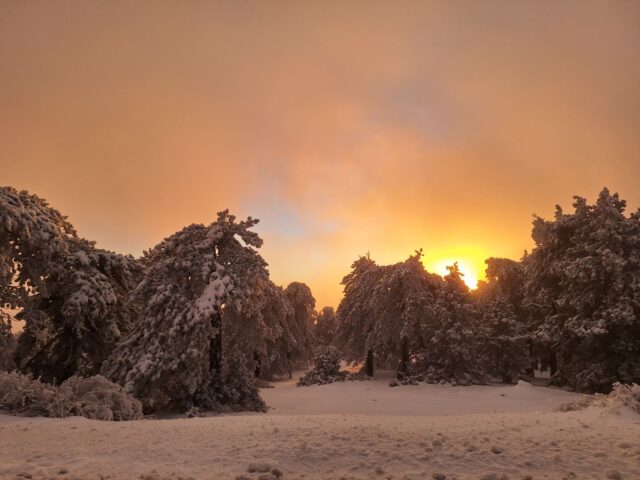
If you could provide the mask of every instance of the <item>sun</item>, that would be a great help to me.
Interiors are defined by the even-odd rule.
[[[431,262],[426,265],[427,270],[442,276],[449,274],[447,267],[452,265],[457,262],[460,271],[463,275],[462,279],[470,289],[476,289],[478,285],[479,275],[479,271],[475,263],[464,259],[447,258],[445,259],[441,259]]]

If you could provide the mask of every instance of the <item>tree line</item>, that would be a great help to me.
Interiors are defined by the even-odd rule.
[[[541,368],[550,368],[553,382],[583,391],[608,391],[614,382],[640,382],[640,213],[625,215],[625,201],[604,189],[593,206],[576,196],[571,214],[557,208],[554,220],[534,219],[532,235],[536,246],[519,261],[496,258],[487,259],[486,281],[470,292],[455,263],[444,277],[427,272],[421,262],[422,251],[395,265],[379,265],[367,255],[356,260],[343,280],[344,295],[336,311],[327,306],[317,313],[311,289],[297,281],[283,288],[270,281],[267,264],[258,252],[263,240],[252,230],[258,221],[250,217],[242,222],[225,210],[209,225],[193,224],[168,237],[138,258],[110,252],[79,236],[66,217],[35,195],[6,186],[0,189],[0,307],[0,369],[13,369],[57,385],[73,376],[86,377],[101,374],[140,400],[146,411],[201,409],[265,410],[256,380],[291,374],[294,366],[303,367],[318,346],[335,345],[345,361],[362,363],[364,373],[373,375],[375,366],[397,370],[399,383],[429,382],[482,383],[492,380],[511,381]],[[11,315],[26,323],[17,340],[11,333]]]
[[[0,318],[0,363],[7,370],[13,368],[52,384],[60,384],[72,376],[87,377],[100,374],[117,383],[142,402],[146,411],[185,410],[195,407],[211,410],[232,409],[265,410],[254,378],[270,378],[276,375],[290,375],[296,364],[304,365],[313,347],[312,320],[316,303],[308,286],[297,281],[282,289],[270,280],[267,265],[258,252],[263,240],[251,229],[259,222],[251,217],[241,222],[224,210],[211,225],[191,225],[169,237],[137,259],[97,248],[94,243],[80,237],[66,218],[38,196],[6,187],[0,189],[0,304],[4,309]],[[16,340],[11,333],[11,312],[26,325]]]
[[[456,265],[449,266],[449,274],[443,277],[427,272],[420,261],[422,251],[397,264],[382,266],[367,256],[357,259],[343,280],[344,296],[337,310],[337,329],[333,342],[349,361],[363,362],[366,373],[373,374],[374,363],[397,370],[399,381],[455,382],[459,384],[482,383],[494,379],[510,382],[522,375],[533,375],[535,369],[550,370],[551,382],[587,392],[609,392],[615,382],[629,383],[640,382],[640,211],[625,216],[626,201],[604,188],[592,206],[583,198],[574,196],[573,211],[566,214],[558,205],[553,221],[534,217],[532,233],[535,247],[518,261],[501,258],[487,258],[486,279],[473,292],[467,288]]]

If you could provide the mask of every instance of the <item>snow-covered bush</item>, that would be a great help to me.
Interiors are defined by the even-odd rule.
[[[344,381],[347,377],[347,372],[340,371],[340,355],[338,351],[335,347],[329,346],[327,347],[320,347],[314,357],[314,368],[301,377],[297,383],[297,386],[304,386],[328,384],[340,381]]]
[[[122,387],[107,380],[101,376],[86,378],[73,377],[69,379],[60,386],[50,385],[16,372],[0,372],[0,409],[15,415],[57,417],[62,418],[70,416],[83,416],[87,418],[110,421],[136,420],[142,418],[142,406],[140,402],[126,393]]]
[[[62,417],[68,416],[74,406],[68,397],[59,393],[58,387],[37,380],[16,372],[0,372],[0,409],[15,415],[31,416]]]
[[[109,421],[118,421],[135,420],[143,418],[142,404],[136,399],[127,393],[122,386],[111,382],[101,375],[97,375],[89,378],[72,377],[67,380],[58,388],[58,392],[71,400],[72,406],[71,414],[88,418]]]
[[[566,403],[558,407],[557,410],[566,412],[580,410],[591,407],[597,407],[609,412],[619,413],[621,409],[626,408],[636,413],[640,414],[640,385],[636,384],[628,384],[614,383],[612,390],[608,395],[603,394],[587,395],[578,401]]]
[[[639,414],[640,414],[640,384],[633,384],[627,385],[616,382],[613,386],[611,393],[608,396],[613,407],[614,406],[627,407]]]

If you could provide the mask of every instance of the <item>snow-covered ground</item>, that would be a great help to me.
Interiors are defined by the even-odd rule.
[[[244,414],[188,419],[149,420],[134,422],[103,422],[77,418],[58,419],[0,416],[0,478],[133,479],[193,478],[197,479],[276,478],[246,471],[251,463],[266,463],[282,471],[285,479],[487,479],[640,479],[640,417],[629,413],[615,414],[598,409],[564,413],[552,411],[557,405],[579,399],[581,395],[522,383],[516,386],[460,387],[425,385],[390,388],[384,374],[379,380],[297,388],[293,381],[275,382],[276,388],[262,390],[263,396],[272,409],[268,414]]]

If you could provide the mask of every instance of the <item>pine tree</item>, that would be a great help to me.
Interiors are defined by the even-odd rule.
[[[31,295],[44,289],[44,281],[51,270],[69,250],[69,240],[76,237],[76,233],[72,226],[61,213],[50,207],[46,201],[25,191],[18,191],[10,187],[0,187],[0,307],[26,310],[31,324],[27,326],[37,328],[35,315],[30,315]]]
[[[479,329],[478,314],[457,264],[447,267],[449,272],[441,281],[433,297],[434,301],[428,305],[428,309],[419,327],[420,348],[416,352],[415,370],[425,376],[427,382],[436,382],[449,381],[464,385],[475,383],[485,383],[485,372],[482,364],[478,362],[479,348],[478,335]]]
[[[75,374],[88,376],[96,374],[122,334],[129,330],[131,309],[127,301],[129,292],[139,280],[142,268],[132,257],[119,255],[95,248],[93,243],[78,237],[72,226],[62,215],[36,196],[6,187],[0,190],[0,294],[3,306],[17,311],[16,318],[25,321],[25,328],[19,339],[15,354],[17,367],[48,382],[61,382]]]
[[[568,384],[578,390],[591,391],[608,391],[614,382],[632,383],[640,381],[640,212],[625,217],[626,202],[604,188],[594,205],[589,205],[585,198],[575,197],[574,212],[566,215],[559,206],[553,221],[535,218],[532,235],[536,246],[524,262],[526,300],[534,322],[534,338],[536,342],[550,349],[555,355],[553,362],[558,364],[554,382]]]
[[[194,406],[207,409],[231,408],[260,410],[265,408],[243,358],[231,355],[223,357],[223,308],[233,308],[240,312],[246,307],[259,283],[268,279],[266,264],[256,250],[263,244],[258,235],[250,230],[258,221],[251,218],[238,222],[227,210],[218,214],[218,219],[208,226],[192,225],[166,239],[144,255],[145,276],[134,292],[133,299],[142,309],[131,331],[118,345],[102,368],[106,376],[125,386],[126,390],[142,401],[146,409],[186,410]]]
[[[313,332],[318,346],[329,346],[333,344],[337,333],[337,321],[334,308],[330,306],[326,306],[317,314],[313,330]]]
[[[286,295],[293,310],[293,315],[289,316],[287,320],[290,331],[294,342],[287,354],[295,366],[296,362],[301,367],[306,368],[312,354],[315,341],[313,336],[312,329],[313,320],[315,312],[315,300],[310,289],[306,284],[299,282],[293,282],[284,289],[285,296]],[[288,375],[291,377],[291,370]]]
[[[293,308],[290,303],[282,288],[267,279],[260,279],[251,294],[251,299],[241,311],[230,305],[223,309],[223,321],[224,343],[223,348],[227,351],[237,351],[245,357],[248,366],[258,378],[270,379],[274,376],[289,374],[292,368],[289,353],[296,349],[296,340],[290,326],[290,321],[294,314]]]
[[[485,369],[490,375],[508,383],[513,382],[519,374],[527,370],[531,363],[529,356],[530,344],[530,333],[525,310],[522,304],[523,298],[522,286],[523,282],[522,263],[502,258],[490,258],[485,261],[487,265],[486,274],[487,282],[481,282],[473,295],[477,302],[481,319],[481,357],[486,364]]]
[[[368,301],[371,291],[377,283],[380,275],[380,268],[368,255],[359,257],[351,266],[351,272],[343,278],[342,282],[344,294],[336,313],[338,324],[337,345],[347,361],[352,362],[365,362],[364,371],[371,377],[374,373],[374,346],[368,337],[374,326],[374,321]]]
[[[59,383],[74,375],[91,376],[99,373],[103,361],[111,352],[123,334],[129,330],[134,308],[128,301],[129,293],[141,278],[142,268],[133,258],[94,248],[89,241],[74,239],[69,242],[70,253],[61,258],[59,263],[52,267],[44,283],[44,288],[31,298],[32,310],[41,318],[47,319],[47,331],[37,330],[37,337],[29,326],[30,317],[25,309],[16,318],[27,320],[27,327],[20,337],[16,354],[18,368],[48,382]]]

